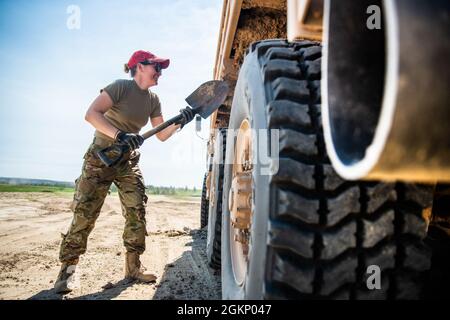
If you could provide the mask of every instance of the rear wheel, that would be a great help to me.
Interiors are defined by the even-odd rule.
[[[207,198],[207,185],[206,187],[207,178],[208,174],[205,174],[203,181],[202,191],[201,202],[200,211],[201,209],[200,216],[200,227],[203,228],[208,224],[208,212],[209,202]]]
[[[222,231],[222,291],[224,299],[235,298],[372,299],[405,299],[421,297],[422,289],[430,263],[429,249],[423,242],[428,227],[422,213],[431,207],[433,187],[413,185],[370,182],[344,181],[333,170],[325,151],[320,115],[320,85],[321,47],[319,43],[306,41],[290,44],[284,41],[271,40],[253,43],[241,69],[235,91],[229,126],[236,134],[227,133],[226,163],[233,163],[225,166]],[[381,271],[381,290],[369,290],[366,281],[370,275],[367,271],[370,265],[377,265]],[[279,130],[279,162],[274,153],[271,161],[265,161],[271,154],[271,147],[276,141],[269,139],[275,128]],[[252,135],[251,129],[269,129],[268,133]]]
[[[221,129],[217,131],[215,139],[215,147],[212,167],[211,176],[211,188],[208,213],[208,223],[207,246],[206,251],[209,265],[215,269],[220,269],[221,261],[221,234],[222,212],[222,198],[223,200],[222,192],[224,168],[224,160],[226,144],[226,129]]]

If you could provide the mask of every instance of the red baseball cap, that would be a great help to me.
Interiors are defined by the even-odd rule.
[[[139,63],[146,61],[159,63],[162,67],[164,69],[168,67],[170,63],[170,60],[168,59],[158,57],[148,51],[139,50],[139,51],[134,52],[127,64],[130,69],[134,67]]]

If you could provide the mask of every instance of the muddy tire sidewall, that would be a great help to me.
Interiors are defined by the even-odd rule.
[[[252,200],[253,204],[249,253],[249,263],[246,276],[243,285],[238,285],[235,280],[232,266],[230,244],[230,214],[228,206],[229,194],[232,178],[232,165],[234,156],[235,140],[236,134],[242,121],[247,118],[250,122],[253,130],[267,129],[265,92],[260,68],[256,54],[252,53],[246,57],[241,69],[238,80],[236,85],[229,125],[229,131],[227,137],[226,155],[224,171],[224,176],[222,210],[222,261],[221,265],[222,275],[222,299],[263,299],[264,270],[266,254],[267,232],[267,227],[269,212],[269,175],[261,175],[262,165],[255,156],[258,151],[255,139],[253,141],[253,189]],[[261,149],[267,150],[267,139],[258,142]]]
[[[216,227],[217,219],[222,219],[222,211],[217,207],[222,205],[222,201],[219,201],[219,198],[222,194],[221,187],[221,168],[224,156],[223,153],[223,133],[217,129],[215,140],[214,157],[212,165],[211,178],[212,176],[211,187],[215,191],[215,195],[213,199],[210,198],[208,210],[208,222],[207,243],[206,250],[208,263],[215,268],[221,267],[217,261],[216,255],[220,258],[220,246],[218,246],[219,250],[215,249],[215,242],[217,242],[216,237],[221,237],[220,228]]]

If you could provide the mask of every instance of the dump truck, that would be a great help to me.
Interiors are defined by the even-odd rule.
[[[207,228],[207,253],[209,265],[221,271],[223,299],[415,299],[427,297],[433,256],[429,238],[437,194],[441,195],[439,203],[448,203],[450,173],[449,78],[449,1],[371,0],[350,1],[292,0],[224,0],[213,78],[227,81],[233,89],[225,101],[211,118],[207,152],[207,167],[203,182],[200,226]]]

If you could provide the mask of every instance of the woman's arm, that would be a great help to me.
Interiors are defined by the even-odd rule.
[[[84,119],[94,126],[97,130],[110,137],[114,139],[119,130],[112,125],[104,116],[104,113],[110,109],[113,105],[113,102],[108,94],[104,90],[92,103],[87,111]]]
[[[181,126],[180,124],[174,125],[176,124],[173,124],[161,131],[156,134],[157,138],[161,141],[165,141],[166,140],[171,136],[172,136],[175,131]],[[162,116],[158,116],[150,119],[153,127],[156,127],[164,122],[164,120]]]

